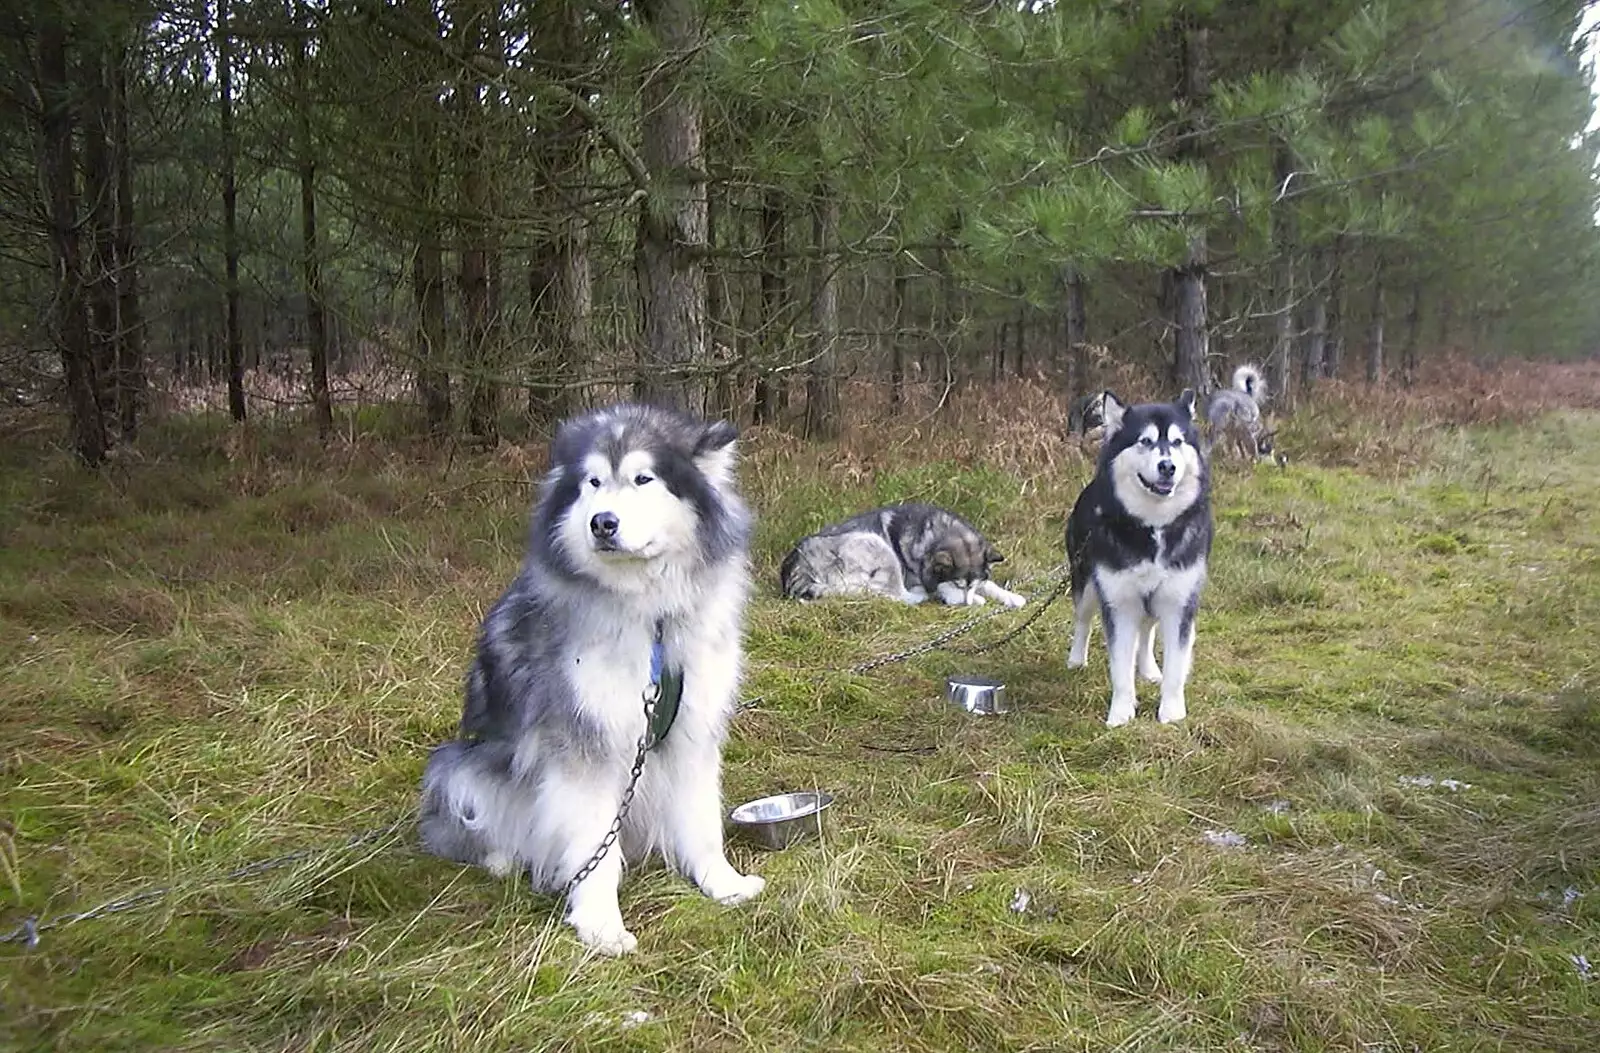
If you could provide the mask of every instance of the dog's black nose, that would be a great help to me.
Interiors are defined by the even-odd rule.
[[[619,519],[614,513],[608,512],[596,513],[591,519],[590,524],[591,533],[596,537],[602,539],[614,539],[620,526]]]
[[[1157,467],[1159,477],[1163,479],[1169,479],[1173,477],[1175,473],[1175,465],[1173,461],[1169,459],[1164,459],[1158,462]]]

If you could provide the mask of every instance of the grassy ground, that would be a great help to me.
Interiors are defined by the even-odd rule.
[[[1056,565],[1065,513],[1089,466],[1036,421],[1054,405],[1029,390],[938,424],[912,415],[820,451],[773,432],[748,437],[745,485],[763,516],[756,556],[762,589],[750,613],[751,708],[738,718],[727,755],[728,799],[817,785],[838,795],[829,838],[774,855],[736,846],[736,860],[770,879],[762,900],[728,912],[657,869],[629,876],[622,902],[641,952],[622,961],[588,959],[526,888],[416,855],[406,833],[343,849],[346,837],[406,817],[427,747],[451,734],[474,625],[516,566],[539,449],[451,457],[364,439],[312,455],[278,433],[231,434],[206,422],[166,426],[103,478],[88,477],[21,431],[0,442],[0,662],[1,920],[57,915],[149,886],[176,885],[159,903],[46,931],[36,950],[0,947],[0,1043],[19,1049],[1364,1050],[1591,1050],[1600,1028],[1600,930],[1600,675],[1594,642],[1600,618],[1600,413],[1484,414],[1503,423],[1442,428],[1424,411],[1386,428],[1335,397],[1300,414],[1280,433],[1289,469],[1222,467],[1217,482],[1218,537],[1186,724],[1106,730],[1104,652],[1070,676],[1063,662],[1071,615],[1061,602],[1018,640],[981,658],[938,652],[852,680],[837,670],[959,623],[962,611],[837,601],[799,608],[774,598],[775,565],[794,536],[872,501],[916,497],[953,505],[988,528],[1017,580]],[[966,668],[1006,678],[1018,711],[999,721],[970,721],[938,701],[943,675]],[[225,879],[241,863],[327,845],[288,867]],[[981,643],[1029,612],[988,621],[969,639]]]

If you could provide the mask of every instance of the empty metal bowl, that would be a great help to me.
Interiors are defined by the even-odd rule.
[[[807,836],[821,833],[822,813],[833,801],[833,796],[824,792],[794,792],[768,796],[739,805],[730,814],[730,824],[767,849],[782,849]]]
[[[951,703],[971,714],[980,715],[993,715],[1008,713],[1005,685],[996,679],[972,676],[952,676],[947,679],[946,699]]]

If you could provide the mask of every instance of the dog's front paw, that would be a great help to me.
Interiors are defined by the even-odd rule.
[[[1000,602],[1008,608],[1021,608],[1028,602],[1026,597],[1015,592],[1005,591],[999,597]]]
[[[1174,723],[1182,721],[1186,718],[1186,707],[1185,700],[1181,697],[1174,699],[1162,699],[1158,711],[1158,720],[1162,723]]]
[[[1066,663],[1068,669],[1079,669],[1085,667],[1087,663],[1087,648],[1080,652],[1076,649],[1070,650]]]
[[[637,948],[637,937],[627,930],[619,914],[615,919],[591,921],[574,917],[568,919],[581,943],[598,953],[609,956],[618,956],[631,953]]]
[[[756,897],[764,890],[766,883],[765,879],[758,875],[741,875],[730,868],[727,874],[701,883],[701,888],[705,895],[726,906],[733,906]]]
[[[1109,708],[1106,724],[1107,727],[1114,728],[1128,724],[1134,719],[1136,707],[1133,703],[1113,701]]]

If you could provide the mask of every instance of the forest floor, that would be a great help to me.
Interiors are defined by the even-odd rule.
[[[941,650],[855,677],[840,670],[962,623],[965,611],[846,600],[799,606],[776,597],[776,565],[794,538],[836,517],[888,499],[928,499],[966,513],[995,539],[1014,583],[1057,567],[1065,516],[1091,465],[1061,438],[1062,404],[1037,384],[970,396],[942,415],[861,412],[841,443],[811,447],[772,429],[746,435],[743,484],[760,514],[746,694],[759,698],[733,725],[724,776],[728,801],[817,786],[837,796],[826,838],[769,855],[735,842],[734,861],[769,880],[757,902],[724,910],[657,867],[627,877],[621,905],[641,948],[620,961],[587,956],[526,886],[419,855],[406,823],[427,749],[452,734],[476,622],[517,568],[541,443],[477,453],[429,449],[394,436],[379,410],[347,416],[341,441],[317,450],[284,424],[232,430],[211,417],[165,420],[100,476],[78,470],[55,446],[60,422],[21,416],[0,433],[0,935],[31,914],[45,925],[36,948],[0,945],[0,1047],[69,1050],[1351,1050],[1592,1050],[1600,1022],[1600,365],[1460,372],[1403,395],[1336,386],[1282,425],[1286,469],[1219,463],[1214,476],[1218,531],[1185,724],[1158,726],[1149,687],[1137,722],[1109,731],[1103,638],[1082,672],[1064,668],[1071,609],[1059,601],[1016,639],[980,657]],[[1003,719],[969,719],[940,701],[944,675],[966,669],[1004,678],[1016,709]],[[69,915],[147,888],[170,890],[118,912],[71,922]],[[993,641],[1033,607],[985,620],[959,643]],[[288,864],[250,874],[239,867],[305,850]]]

